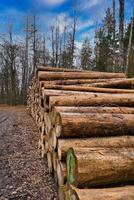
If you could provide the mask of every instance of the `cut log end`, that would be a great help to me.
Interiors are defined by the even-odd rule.
[[[76,174],[76,158],[74,152],[72,148],[71,148],[68,150],[66,162],[67,164],[67,183],[69,184],[73,184],[75,182],[76,178],[75,178],[76,176],[75,172]]]

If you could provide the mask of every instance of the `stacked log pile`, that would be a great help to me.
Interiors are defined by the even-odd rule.
[[[39,146],[43,158],[46,154],[49,172],[54,174],[55,180],[59,187],[59,196],[61,200],[95,200],[107,199],[114,200],[127,199],[131,200],[134,199],[134,187],[132,184],[134,181],[134,96],[133,83],[134,79],[126,79],[123,73],[112,73],[85,71],[59,68],[43,67],[38,67],[36,75],[31,84],[28,92],[27,109],[34,119],[37,125],[39,132]],[[125,186],[123,185],[130,185],[132,186]]]

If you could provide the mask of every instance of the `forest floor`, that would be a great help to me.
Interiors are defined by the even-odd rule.
[[[36,127],[32,118],[25,112],[25,107],[0,107],[0,200],[58,200],[57,193],[57,188],[53,178],[48,172],[48,169],[46,159],[42,159],[39,152],[38,147],[38,135]]]

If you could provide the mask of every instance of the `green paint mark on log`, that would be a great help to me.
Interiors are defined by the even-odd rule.
[[[75,180],[75,174],[76,162],[76,158],[74,154],[73,149],[69,149],[68,153],[67,154],[67,182],[68,184],[72,184]]]

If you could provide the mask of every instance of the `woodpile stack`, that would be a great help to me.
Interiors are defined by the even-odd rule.
[[[123,73],[115,73],[97,72],[76,70],[60,68],[44,67],[38,67],[36,74],[29,88],[27,103],[27,109],[34,119],[37,125],[39,132],[39,145],[42,157],[47,156],[49,172],[53,174],[59,187],[59,194],[60,200],[99,200],[103,199],[118,200],[134,200],[134,186],[132,186],[134,179],[134,94],[133,85],[134,79],[126,79]]]

